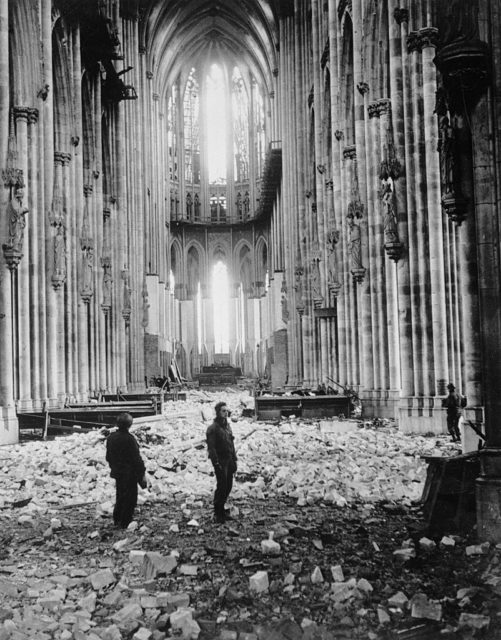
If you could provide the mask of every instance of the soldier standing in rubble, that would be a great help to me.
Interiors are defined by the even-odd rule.
[[[465,400],[460,394],[456,392],[454,384],[450,383],[446,386],[450,394],[443,401],[443,407],[445,407],[447,412],[447,427],[453,442],[460,442],[459,421],[462,412],[461,409],[465,404]]]
[[[145,466],[140,454],[138,443],[134,437],[129,431],[133,421],[132,415],[126,413],[120,413],[116,421],[118,429],[108,437],[106,444],[106,459],[111,469],[110,476],[116,480],[116,501],[113,513],[114,525],[125,529],[132,522],[138,494],[137,484],[146,489]]]
[[[206,434],[208,455],[214,467],[217,483],[214,495],[214,513],[216,522],[223,523],[229,517],[225,507],[225,503],[232,489],[233,477],[237,469],[237,459],[234,444],[234,437],[228,421],[229,412],[225,402],[218,402],[215,406],[216,417],[213,422],[208,428]]]

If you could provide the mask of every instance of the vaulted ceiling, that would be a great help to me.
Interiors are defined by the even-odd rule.
[[[224,59],[247,69],[266,87],[271,90],[273,70],[278,66],[277,57],[279,42],[279,15],[289,3],[276,0],[142,0],[141,38],[148,54],[153,71],[164,87],[168,86],[180,72],[188,72],[191,67],[215,60]]]

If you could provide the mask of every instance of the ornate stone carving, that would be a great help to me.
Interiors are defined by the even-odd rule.
[[[439,40],[439,36],[438,29],[434,27],[424,27],[418,31],[417,45],[420,50],[424,48],[431,47],[436,48]]]
[[[387,254],[393,261],[398,262],[403,253],[404,247],[399,238],[397,214],[395,207],[394,188],[393,178],[389,177],[382,179],[382,184],[380,198],[381,196],[384,237],[384,247]]]
[[[370,119],[374,118],[375,117],[379,117],[381,112],[381,109],[379,101],[376,101],[376,102],[369,104],[367,108],[368,114]]]
[[[310,266],[310,289],[312,301],[315,308],[319,308],[323,302],[324,298],[321,291],[321,282],[319,264],[320,260],[319,260],[318,256],[314,256],[311,261]]]
[[[380,180],[386,180],[390,178],[395,181],[402,173],[402,166],[396,156],[396,151],[393,142],[390,141],[384,145],[383,154],[383,159],[380,166]]]
[[[57,290],[65,283],[67,274],[66,259],[66,232],[63,220],[58,220],[55,225],[55,232],[53,246],[53,271],[51,279],[52,284],[55,290]]]
[[[444,91],[438,91],[435,111],[439,121],[439,136],[438,149],[440,156],[440,167],[442,191],[441,201],[443,210],[451,220],[460,226],[467,214],[467,201],[462,192],[462,179],[459,158],[460,152],[457,137],[457,131],[454,125],[455,117],[450,113]]]
[[[82,245],[81,272],[81,279],[80,296],[84,302],[89,303],[94,293],[93,281],[94,265],[94,248],[92,242],[88,242]]]
[[[361,95],[364,95],[368,93],[369,91],[369,84],[366,82],[362,81],[362,82],[357,83],[357,89]]]
[[[346,217],[348,224],[348,251],[350,256],[351,268],[351,272],[355,282],[362,283],[366,270],[362,263],[361,221],[364,213],[364,206],[361,200],[359,190],[357,169],[356,164],[353,168],[353,175],[351,200],[348,205],[348,212]]]
[[[408,9],[404,8],[395,8],[394,12],[393,13],[394,18],[399,25],[400,25],[405,22],[408,22],[409,16],[409,14]]]
[[[289,319],[288,303],[287,296],[287,285],[285,277],[283,278],[281,289],[281,310],[282,322],[287,323]]]
[[[121,277],[123,282],[123,297],[122,316],[127,327],[130,323],[131,309],[132,309],[131,300],[130,275],[128,269],[124,268],[121,273]]]
[[[46,101],[49,94],[50,88],[48,84],[44,84],[44,85],[37,94],[37,98],[41,98],[44,102]]]
[[[145,278],[143,282],[142,295],[143,302],[142,309],[143,315],[141,325],[142,323],[143,329],[147,327],[149,323],[149,309],[150,305],[148,301],[148,292],[146,280]]]
[[[355,160],[356,158],[356,148],[353,144],[353,146],[349,146],[344,148],[343,153],[343,157],[344,159],[348,159]]]
[[[112,305],[112,283],[113,285],[112,271],[111,256],[106,256],[101,258],[101,265],[103,269],[102,288],[102,292],[103,296],[101,306],[101,308],[106,315],[110,310]]]
[[[343,131],[339,130],[336,130],[334,133],[336,140],[340,141],[342,140],[344,136]]]
[[[23,255],[24,230],[26,226],[26,216],[28,210],[23,204],[24,191],[22,187],[18,186],[13,190],[13,197],[9,200],[6,213],[8,218],[8,232],[9,236],[7,242],[2,245],[4,256],[8,267],[11,271],[16,270]],[[22,181],[22,171],[21,176]]]
[[[410,31],[407,37],[407,47],[408,53],[411,53],[419,50],[419,33],[416,31]]]
[[[378,100],[379,108],[379,114],[382,115],[391,114],[391,100],[388,98],[382,98]]]
[[[39,116],[39,110],[35,108],[29,108],[28,111],[28,121],[30,124],[34,124],[38,122]]]

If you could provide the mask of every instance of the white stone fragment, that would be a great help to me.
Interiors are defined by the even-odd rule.
[[[249,580],[249,587],[250,591],[257,593],[262,593],[268,591],[269,586],[269,582],[268,575],[266,571],[258,571],[250,577]]]
[[[321,570],[320,567],[316,566],[315,567],[310,577],[312,585],[313,584],[318,584],[324,582],[324,578]]]
[[[345,578],[344,573],[341,566],[339,565],[334,565],[336,566],[331,566],[331,574],[334,582],[344,582]]]
[[[116,581],[115,577],[112,571],[108,568],[106,568],[90,575],[89,578],[90,581],[94,590],[99,590],[108,586],[112,584]]]
[[[437,545],[434,541],[426,537],[422,537],[419,541],[419,545],[421,549],[426,550],[431,550],[435,549]]]

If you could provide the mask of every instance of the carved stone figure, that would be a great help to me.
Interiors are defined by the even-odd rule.
[[[55,289],[57,289],[66,281],[66,246],[65,229],[63,223],[56,224],[56,234],[54,238],[54,265],[52,277],[52,283]]]
[[[93,294],[93,277],[94,255],[94,247],[89,245],[83,248],[82,255],[82,279],[81,296],[85,301],[89,301]]]
[[[315,258],[311,261],[310,272],[310,281],[311,295],[313,300],[322,300],[323,298],[321,291],[321,286],[319,264],[319,260]]]
[[[13,248],[18,251],[22,251],[22,248],[24,236],[24,230],[26,226],[26,214],[28,213],[28,209],[23,206],[24,189],[20,188],[17,188],[12,199],[9,204],[9,241],[12,247]]]
[[[200,199],[198,193],[196,193],[194,199],[194,206],[195,220],[199,220],[200,218]]]
[[[340,234],[339,230],[330,230],[327,234],[327,268],[328,280],[329,284],[336,282],[336,257],[335,253],[337,244],[339,240]]]
[[[362,269],[363,267],[361,257],[361,234],[360,223],[354,216],[348,215],[349,239],[349,252],[351,257],[352,269]]]
[[[439,127],[441,139],[440,140],[440,155],[442,179],[445,193],[453,193],[455,181],[454,177],[455,163],[455,135],[447,114],[440,117]]]
[[[393,179],[389,178],[382,181],[381,198],[383,210],[383,227],[386,242],[398,242],[399,240],[398,236],[397,217],[394,205]]]
[[[111,303],[112,283],[113,281],[111,271],[111,262],[109,258],[102,259],[103,274],[102,287],[103,293],[103,297],[102,308],[111,308]]]
[[[193,209],[193,200],[192,196],[190,192],[188,192],[186,198],[186,209],[187,217],[190,221],[192,219]]]
[[[7,265],[10,270],[16,269],[23,255],[23,250],[24,230],[26,226],[26,216],[28,209],[24,207],[22,203],[24,191],[20,185],[14,189],[14,195],[7,205],[8,229],[9,234],[8,241],[2,245],[4,255]]]

